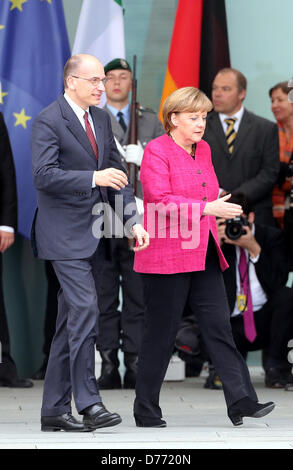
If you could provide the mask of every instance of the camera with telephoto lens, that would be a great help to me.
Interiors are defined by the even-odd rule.
[[[249,223],[247,217],[239,216],[234,217],[236,218],[226,220],[225,225],[226,223],[225,233],[228,238],[232,240],[238,240],[242,235],[246,234],[246,232],[243,227],[245,226],[249,226]]]

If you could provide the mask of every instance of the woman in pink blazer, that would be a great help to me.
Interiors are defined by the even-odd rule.
[[[260,417],[270,412],[274,407],[273,403],[260,404],[251,382],[247,366],[234,344],[230,326],[229,311],[221,272],[228,267],[219,245],[217,233],[216,217],[233,218],[242,213],[241,206],[227,202],[230,194],[218,200],[219,185],[211,161],[210,146],[202,139],[205,129],[207,112],[213,108],[210,101],[198,88],[186,87],[173,92],[164,103],[163,116],[166,134],[152,141],[146,146],[140,172],[144,198],[144,225],[150,236],[150,244],[146,251],[136,252],[134,269],[142,274],[144,283],[146,308],[145,329],[140,351],[134,408],[134,415],[137,426],[148,427],[166,427],[159,405],[160,390],[172,354],[184,307],[188,299],[190,307],[196,314],[203,337],[212,361],[221,379],[228,409],[228,415],[235,426],[241,424],[244,416]]]

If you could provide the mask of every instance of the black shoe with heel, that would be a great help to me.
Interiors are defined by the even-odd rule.
[[[238,401],[232,405],[228,408],[228,415],[234,426],[238,426],[243,424],[243,418],[246,417],[260,418],[270,413],[274,409],[275,405],[273,402],[268,402],[263,404],[256,402],[252,400],[248,397],[244,397],[244,398]]]

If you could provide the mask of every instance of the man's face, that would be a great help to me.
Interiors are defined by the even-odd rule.
[[[77,104],[84,109],[88,108],[90,106],[99,105],[102,94],[105,90],[104,84],[101,80],[105,79],[104,69],[101,63],[94,56],[83,60],[81,65],[78,68],[74,74],[68,77],[67,83],[70,95]]]
[[[117,70],[112,70],[107,73],[107,82],[105,87],[106,91],[107,100],[115,103],[126,102],[128,101],[128,96],[132,86],[132,76],[130,70],[115,69]]]
[[[241,107],[243,99],[245,98],[246,92],[245,90],[239,90],[237,82],[237,78],[234,72],[219,72],[216,76],[213,82],[212,89],[212,100],[215,111],[221,113],[228,115],[234,115]]]

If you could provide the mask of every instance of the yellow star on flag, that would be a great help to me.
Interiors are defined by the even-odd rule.
[[[50,4],[52,4],[52,0],[40,0],[42,1],[46,1]]]
[[[4,29],[5,27],[5,25],[0,25],[0,30]]]
[[[14,10],[16,7],[19,11],[23,11],[22,8],[22,4],[27,2],[29,0],[11,0],[9,1],[13,4],[12,5],[10,9],[10,11]]]
[[[7,93],[9,92],[2,92],[2,85],[0,81],[0,104],[3,104],[3,97],[9,94]]]
[[[33,118],[25,114],[25,110],[23,107],[20,113],[13,113],[16,119],[14,126],[22,125],[26,130],[27,127],[27,123],[25,122]]]

